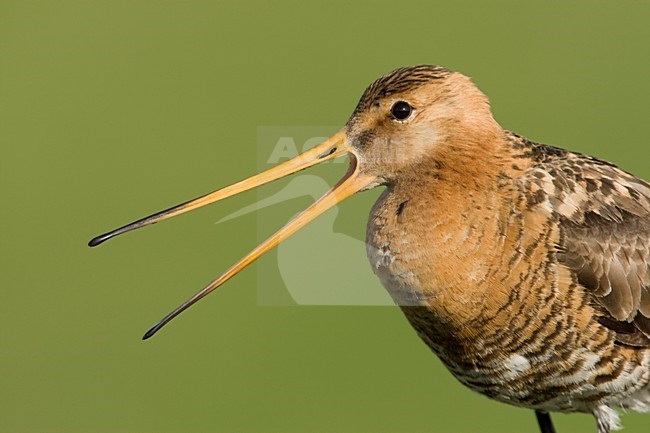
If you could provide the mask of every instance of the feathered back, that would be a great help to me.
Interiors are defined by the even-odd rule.
[[[612,164],[595,158],[532,142],[512,133],[512,139],[516,146],[527,152],[536,162],[527,175],[527,181],[537,186],[536,200],[549,202],[551,206],[550,210],[559,223],[561,234],[557,257],[558,261],[570,269],[577,280],[585,289],[600,313],[599,322],[617,332],[617,340],[621,343],[634,346],[650,347],[650,184],[618,168]]]

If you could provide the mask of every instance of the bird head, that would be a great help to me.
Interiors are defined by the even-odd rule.
[[[250,189],[326,161],[346,155],[350,157],[350,165],[345,176],[315,202],[274,234],[251,251],[220,276],[161,320],[144,335],[145,340],[187,308],[224,283],[248,265],[319,215],[355,193],[384,184],[390,184],[412,175],[416,166],[433,162],[446,164],[466,154],[465,149],[481,143],[481,138],[497,130],[485,96],[464,76],[441,67],[424,65],[398,69],[378,79],[367,88],[344,128],[320,144],[292,159],[242,181],[142,219],[92,239],[88,245],[95,246],[115,236],[177,215]],[[469,165],[475,164],[474,155],[470,155]]]
[[[359,172],[375,178],[378,183],[389,184],[411,176],[418,166],[448,164],[476,146],[486,142],[485,138],[501,131],[492,116],[487,98],[466,76],[438,66],[421,65],[398,69],[376,80],[365,91],[345,127],[345,139],[356,158]]]

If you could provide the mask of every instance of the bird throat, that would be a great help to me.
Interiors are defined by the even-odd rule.
[[[474,156],[467,147],[463,148],[464,154],[452,161],[431,160],[420,166],[410,175],[387,187],[372,209],[367,229],[367,252],[372,268],[394,300],[408,316],[418,311],[428,311],[427,324],[438,323],[440,332],[462,337],[468,323],[477,319],[476,314],[489,313],[507,301],[507,291],[494,284],[499,278],[507,280],[507,268],[499,266],[501,254],[508,246],[509,221],[519,210],[519,192],[515,186],[517,176],[526,165],[525,161],[512,161],[506,158],[508,142],[503,142],[504,152],[494,152],[486,155],[477,145]],[[481,165],[480,176],[475,175],[477,165]],[[501,269],[505,274],[495,273],[493,269]]]

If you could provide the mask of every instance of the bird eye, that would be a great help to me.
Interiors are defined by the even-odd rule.
[[[412,107],[407,102],[403,101],[397,101],[391,108],[391,113],[392,117],[398,120],[403,120],[409,117],[412,112]]]

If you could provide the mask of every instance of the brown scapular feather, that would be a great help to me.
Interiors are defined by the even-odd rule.
[[[555,175],[553,201],[562,235],[559,247],[558,261],[574,272],[578,281],[594,299],[598,311],[603,315],[599,319],[600,323],[617,332],[617,339],[620,343],[640,347],[650,347],[650,186],[647,182],[619,169],[615,165],[587,156],[542,145],[534,144],[536,157],[539,161],[538,167]]]

